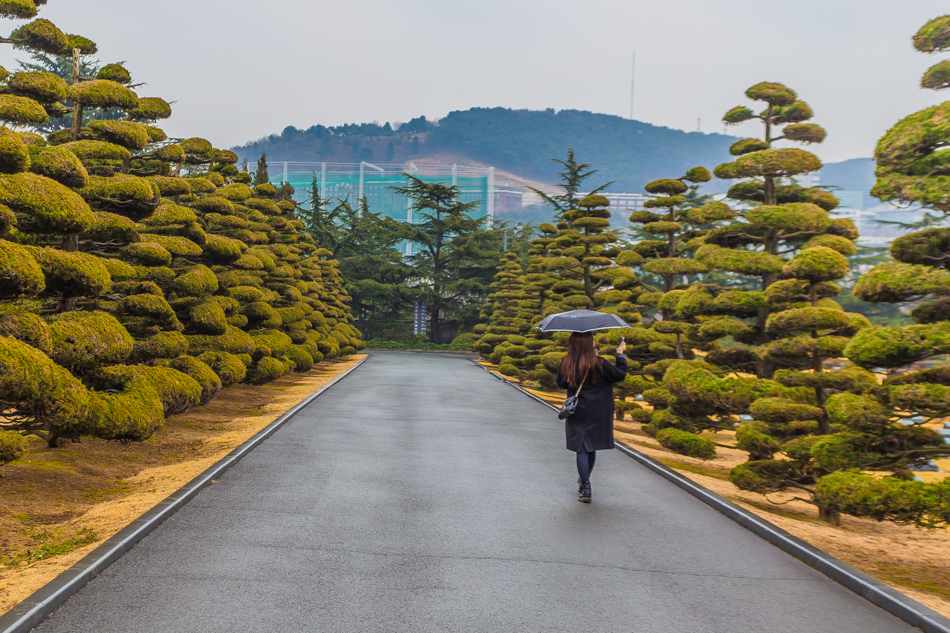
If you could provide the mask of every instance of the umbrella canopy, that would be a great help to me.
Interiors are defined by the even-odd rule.
[[[549,315],[534,327],[544,332],[560,331],[582,333],[608,329],[627,328],[632,327],[617,315],[583,309]]]

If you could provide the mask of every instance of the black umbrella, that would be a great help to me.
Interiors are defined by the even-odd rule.
[[[617,315],[583,309],[549,315],[534,327],[544,332],[561,331],[583,333],[607,329],[627,328],[632,327]]]

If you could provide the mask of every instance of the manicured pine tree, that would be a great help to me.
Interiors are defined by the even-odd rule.
[[[733,217],[732,212],[715,216],[705,209],[693,209],[684,194],[688,191],[687,182],[694,183],[708,182],[711,177],[707,169],[695,166],[683,178],[654,180],[644,187],[654,197],[644,204],[650,210],[631,213],[630,221],[641,226],[638,232],[652,239],[641,240],[634,245],[633,254],[624,256],[623,261],[636,255],[644,272],[660,279],[662,285],[652,292],[639,294],[638,301],[641,305],[656,307],[652,328],[657,334],[674,336],[673,345],[663,345],[657,360],[666,357],[671,346],[675,358],[693,357],[692,349],[700,344],[689,337],[696,329],[695,320],[676,310],[678,300],[691,278],[709,271],[706,266],[691,256],[698,238],[705,233],[703,229],[715,221]],[[632,353],[658,352],[657,341],[645,338],[633,341]],[[637,349],[646,343],[647,350]]]
[[[525,318],[523,304],[528,299],[525,290],[526,282],[521,260],[516,253],[509,252],[502,257],[495,276],[495,281],[491,284],[492,292],[481,311],[480,318],[487,326],[483,335],[473,346],[475,350],[496,364],[500,365],[499,370],[506,375],[515,376],[520,375],[523,369],[534,369],[540,358],[524,358],[531,355],[528,348],[524,345],[532,324]]]
[[[915,482],[905,468],[950,455],[950,446],[934,431],[934,422],[950,414],[950,371],[939,364],[929,369],[914,366],[950,351],[950,228],[925,228],[894,240],[890,252],[895,261],[876,266],[858,280],[853,291],[856,298],[875,303],[895,303],[910,306],[915,325],[865,328],[853,338],[843,352],[853,363],[885,375],[882,385],[863,394],[847,396],[827,405],[833,421],[843,429],[827,453],[840,455],[840,471],[819,479],[816,496],[831,517],[840,512],[933,527],[950,524],[946,513],[947,485]],[[950,177],[943,166],[947,159],[941,149],[950,145],[950,126],[946,123],[950,110],[950,100],[903,118],[879,140],[875,153],[877,181],[871,193],[883,201],[904,205],[913,204],[945,214],[950,213]],[[950,50],[950,15],[930,20],[914,37],[914,46],[921,52],[932,53]],[[942,60],[930,68],[920,81],[923,88],[940,90],[950,87],[950,61]],[[895,476],[876,480],[849,468],[891,471]]]
[[[853,224],[847,219],[831,219],[827,212],[838,204],[834,197],[820,189],[801,187],[787,181],[791,177],[819,169],[822,165],[815,155],[797,148],[773,148],[772,144],[781,140],[816,143],[824,139],[825,133],[819,126],[803,122],[812,117],[811,107],[798,99],[794,91],[778,83],[759,83],[745,92],[751,99],[764,102],[765,108],[757,115],[743,105],[728,112],[723,119],[730,125],[758,118],[763,123],[764,135],[762,139],[744,139],[735,143],[730,150],[738,157],[735,161],[718,166],[714,172],[717,177],[742,180],[730,189],[729,196],[743,201],[762,204],[738,213],[737,220],[704,236],[702,245],[695,252],[696,259],[713,270],[757,280],[757,290],[721,290],[725,297],[720,297],[720,289],[708,287],[703,289],[713,313],[730,315],[744,320],[754,315],[756,321],[735,340],[748,345],[761,346],[770,342],[772,337],[767,330],[767,321],[772,311],[762,294],[781,277],[788,256],[796,252],[815,236],[828,234],[853,239],[857,234]],[[749,369],[753,363],[760,378],[771,378],[777,366],[770,357],[756,357],[747,349],[720,355],[709,360],[737,369]]]

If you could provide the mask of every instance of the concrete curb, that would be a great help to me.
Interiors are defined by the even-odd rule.
[[[950,619],[938,613],[878,580],[813,546],[719,495],[710,491],[650,457],[624,444],[615,441],[616,448],[649,469],[782,550],[819,571],[843,586],[912,626],[920,629],[926,633],[950,633]],[[495,375],[486,368],[476,362],[477,366],[531,398],[556,411],[558,408],[511,382]]]
[[[354,366],[322,387],[289,410],[191,481],[107,540],[74,565],[38,590],[0,617],[0,633],[26,633],[43,621],[58,607],[155,529],[250,452],[265,441],[304,408],[333,386],[349,375],[370,358],[368,356]]]

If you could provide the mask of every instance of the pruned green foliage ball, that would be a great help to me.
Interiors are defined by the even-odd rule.
[[[14,298],[39,294],[45,289],[46,283],[42,268],[38,263],[29,249],[9,241],[0,239],[0,296],[8,298]]]
[[[86,81],[70,86],[69,99],[86,107],[134,109],[138,103],[138,98],[133,91],[114,81],[101,80]]]
[[[705,460],[715,458],[715,444],[710,440],[689,432],[674,428],[667,428],[659,431],[656,436],[657,441],[666,448],[681,454]]]
[[[236,355],[225,352],[208,351],[201,354],[198,359],[210,367],[217,375],[220,379],[223,386],[228,386],[243,381],[247,373],[247,367]]]
[[[109,287],[111,278],[102,259],[94,255],[81,252],[68,252],[47,248],[31,248],[32,256],[40,266],[45,278],[46,292],[70,297],[85,296],[93,297],[99,295]]]
[[[0,127],[0,173],[5,173],[10,174],[22,172],[29,169],[31,163],[29,150],[26,145],[18,134],[12,130],[6,127]]]
[[[172,361],[170,365],[172,368],[186,374],[195,380],[201,387],[201,394],[199,404],[206,404],[214,398],[222,387],[222,381],[210,366],[204,362],[191,356],[182,355]]]
[[[83,373],[102,365],[120,364],[126,361],[132,353],[133,339],[126,330],[111,314],[95,311],[93,312],[66,312],[52,316],[49,320],[49,329],[51,337],[50,357],[56,362],[76,373]]]
[[[61,146],[45,147],[38,150],[33,155],[30,167],[30,171],[47,177],[71,188],[83,188],[88,184],[89,176],[87,171],[77,156],[72,152]]]
[[[79,233],[89,228],[94,223],[94,217],[87,203],[78,195],[60,183],[40,175],[29,173],[20,173],[0,176],[0,204],[4,204],[25,220],[21,225],[32,232],[43,233]]]

